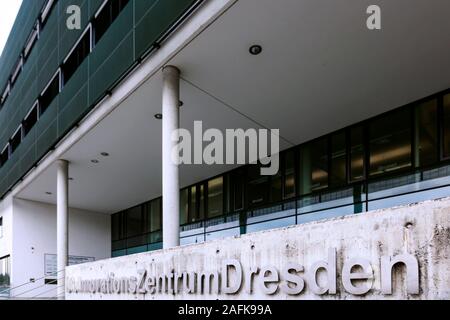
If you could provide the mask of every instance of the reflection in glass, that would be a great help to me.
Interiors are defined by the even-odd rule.
[[[450,158],[450,94],[448,94],[444,96],[443,107],[443,154],[444,158]]]
[[[141,206],[137,206],[126,211],[126,225],[127,235],[126,233],[127,238],[135,236],[141,234],[143,231],[143,225],[142,212],[142,208]]]
[[[331,137],[331,162],[330,183],[332,187],[341,186],[346,184],[347,179],[346,174],[347,174],[346,165],[346,142],[345,131],[340,133],[336,134]]]
[[[154,200],[148,205],[148,208],[150,216],[150,227],[149,231],[152,232],[158,231],[162,230],[162,217],[161,198]]]
[[[369,128],[370,142],[370,175],[373,176],[393,171],[411,166],[411,131],[410,122],[411,117],[410,109],[404,109],[374,120],[370,124]]]
[[[358,126],[350,129],[350,182],[361,181],[364,177],[364,153],[365,155],[364,146],[364,131],[362,126]]]
[[[123,213],[118,213],[111,216],[111,231],[112,241],[114,241],[119,240],[124,238],[124,234],[123,229],[124,225],[122,221],[123,221]]]
[[[231,194],[231,199],[232,203],[231,208],[235,211],[242,210],[244,206],[244,187],[245,171],[244,169],[240,169],[235,171],[230,175],[231,179],[231,188],[230,186]]]
[[[415,110],[415,132],[416,136],[415,139],[416,144],[415,151],[415,165],[418,167],[434,164],[438,159],[437,114],[437,99],[432,99],[418,105]]]
[[[281,171],[278,171],[278,173],[270,178],[271,180],[270,200],[272,202],[278,202],[282,200],[282,176]]]
[[[327,139],[323,138],[303,146],[300,150],[300,189],[302,194],[308,194],[328,187],[328,154]]]
[[[256,165],[251,165],[248,170],[248,183],[247,187],[248,191],[248,206],[256,206],[264,204],[268,202],[268,194],[269,180],[268,176],[260,176],[260,166]]]
[[[184,189],[180,191],[180,224],[183,225],[188,223],[188,211],[189,209],[188,204],[188,200],[189,190],[188,189]]]
[[[284,173],[285,176],[284,181],[284,199],[286,199],[294,197],[296,192],[295,185],[295,152],[291,150],[286,153],[284,159],[284,166],[285,164]]]
[[[223,176],[215,179],[208,181],[208,218],[216,217],[223,214]]]

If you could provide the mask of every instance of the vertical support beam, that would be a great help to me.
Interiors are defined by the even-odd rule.
[[[68,162],[64,160],[58,160],[57,163],[57,269],[58,273],[57,276],[58,282],[57,293],[57,297],[64,300],[65,292],[65,268],[68,264]]]
[[[162,180],[163,198],[163,249],[179,246],[180,242],[179,235],[180,224],[179,209],[179,171],[178,164],[172,158],[172,152],[177,144],[176,140],[172,139],[172,135],[179,127],[180,79],[180,70],[173,66],[166,66],[163,71],[162,115],[163,114],[162,150],[163,174]]]

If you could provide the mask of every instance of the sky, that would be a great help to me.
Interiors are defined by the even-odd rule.
[[[23,0],[0,0],[0,52],[3,52],[3,49],[6,42],[16,17],[21,4]],[[27,1],[34,1],[32,0],[24,0]]]

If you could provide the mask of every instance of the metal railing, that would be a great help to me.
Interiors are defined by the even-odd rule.
[[[63,293],[59,296],[57,295],[58,289],[63,287],[65,285],[58,285],[58,282],[64,278],[64,276],[59,277],[65,270],[60,270],[43,276],[38,278],[33,278],[28,281],[16,286],[10,287],[0,292],[0,299],[14,300],[45,299],[52,299],[63,298]],[[53,287],[41,292],[39,291],[49,286]],[[48,294],[55,290],[55,295]],[[38,283],[43,280],[42,284]]]

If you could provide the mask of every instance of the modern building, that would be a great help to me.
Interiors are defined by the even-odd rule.
[[[397,1],[266,0],[24,0],[0,61],[0,294],[12,298],[78,297],[64,270],[69,265],[114,268],[136,261],[145,265],[157,257],[173,260],[175,266],[191,265],[203,248],[216,255],[215,246],[239,248],[256,239],[264,244],[265,230],[272,244],[296,241],[295,234],[307,229],[308,237],[300,235],[306,251],[309,242],[344,234],[338,253],[358,252],[364,257],[366,246],[352,247],[342,230],[327,227],[338,217],[357,216],[346,221],[349,235],[360,229],[360,238],[371,242],[378,232],[362,228],[379,219],[374,230],[387,230],[394,207],[403,206],[405,220],[411,207],[411,224],[419,227],[407,237],[425,237],[436,224],[449,231],[450,204],[440,199],[450,197],[450,46],[448,42],[450,2],[446,1],[401,0]],[[173,143],[166,132],[179,127],[194,131],[194,121],[202,121],[203,129],[280,129],[280,171],[272,176],[260,175],[260,164],[234,165],[174,165],[169,158]],[[418,257],[421,285],[428,280],[424,270],[436,272],[434,286],[419,289],[422,298],[450,298],[449,239],[437,243],[442,261]],[[381,9],[381,30],[369,30],[367,8],[374,3]],[[392,256],[401,252],[387,236],[383,245]],[[260,252],[259,263],[266,264],[279,258]],[[432,225],[429,211],[438,206],[441,214]],[[80,7],[80,29],[67,24],[77,16]],[[84,280],[81,266],[69,270]],[[400,246],[411,254],[419,252],[415,246]],[[415,295],[412,285],[404,292]]]

